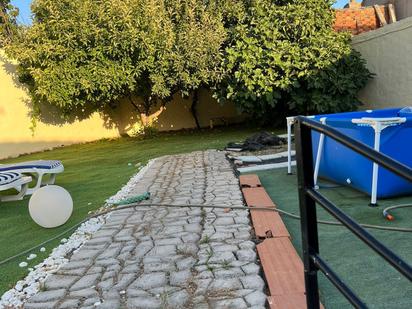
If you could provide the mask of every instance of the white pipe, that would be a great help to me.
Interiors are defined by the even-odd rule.
[[[318,147],[315,165],[313,178],[314,180],[314,185],[315,189],[319,189],[319,187],[317,184],[318,177],[320,165],[321,158],[323,150],[324,140],[325,137],[324,134],[320,134],[319,142]],[[320,122],[323,124],[327,123],[326,122],[326,117],[324,117],[320,119]]]
[[[243,167],[236,168],[241,173],[251,172],[254,171],[267,170],[272,169],[283,168],[287,166],[287,162],[279,162],[281,163],[267,164],[253,166]],[[296,161],[292,161],[291,165],[294,166],[296,165]]]
[[[378,175],[378,164],[374,162],[373,165],[372,185],[371,196],[371,206],[373,206],[377,204],[377,195]],[[380,139],[382,128],[381,124],[378,120],[373,127],[375,131],[374,146],[374,150],[375,150],[379,152],[380,148]]]
[[[287,166],[289,175],[292,174],[291,168],[292,168],[291,152],[292,152],[291,148],[292,140],[291,136],[292,134],[292,126],[294,121],[294,117],[288,117],[286,118],[287,122],[287,138],[288,146],[287,150],[288,164]]]

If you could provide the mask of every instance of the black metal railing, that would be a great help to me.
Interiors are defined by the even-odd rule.
[[[347,299],[353,305],[357,308],[367,308],[366,304],[362,301],[350,287],[346,285],[327,263],[319,255],[316,207],[317,203],[340,222],[404,276],[412,282],[412,267],[374,237],[362,227],[338,208],[330,201],[314,189],[313,171],[312,130],[322,133],[394,173],[412,182],[412,169],[369,147],[362,143],[351,138],[328,126],[305,117],[301,116],[296,118],[295,129],[296,154],[299,194],[304,270],[307,307],[311,309],[318,309],[320,305],[318,288],[317,271],[320,270]]]

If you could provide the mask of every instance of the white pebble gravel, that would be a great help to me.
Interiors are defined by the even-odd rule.
[[[31,260],[37,257],[37,255],[32,253],[33,254],[30,254],[27,258],[27,260]]]
[[[51,254],[42,262],[34,267],[23,280],[18,281],[14,287],[3,294],[0,300],[0,309],[7,308],[15,308],[23,305],[27,299],[39,292],[41,285],[49,274],[55,273],[61,266],[68,262],[67,255],[75,252],[103,225],[110,214],[106,214],[89,220],[84,223],[67,239],[63,238],[60,245],[52,250]],[[147,165],[140,169],[138,173],[133,176],[126,185],[114,195],[105,201],[109,205],[117,202],[127,197],[132,189],[133,189],[153,163],[155,160],[150,160]],[[28,266],[27,262],[22,262],[18,265],[23,268]],[[44,252],[47,251],[43,246],[39,251]]]

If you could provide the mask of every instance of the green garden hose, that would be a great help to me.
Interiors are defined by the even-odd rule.
[[[115,206],[130,205],[128,204],[138,203],[144,200],[148,200],[150,197],[150,192],[146,192],[140,195],[133,196],[129,198],[118,201],[120,202],[108,203]]]
[[[392,221],[395,219],[394,216],[389,213],[389,210],[397,209],[399,208],[403,208],[412,207],[412,204],[398,204],[400,205],[395,205],[385,208],[382,213],[383,213],[383,215],[387,220]]]
[[[135,199],[142,201],[146,199],[142,196],[150,196],[150,192],[145,194],[121,201],[122,205],[115,208],[110,208],[101,212],[96,213],[90,216],[59,234],[31,248],[0,261],[0,266],[6,263],[30,252],[66,234],[90,219],[113,212],[136,207],[161,207],[184,208],[211,208],[220,209],[245,210],[274,211],[292,218],[295,219],[300,220],[300,216],[274,207],[262,207],[264,206],[256,207],[235,206],[213,205],[174,204],[147,203],[141,205],[140,202],[130,202]],[[366,224],[358,224],[363,227],[370,229],[376,229],[388,231],[405,232],[412,233],[412,228],[400,228]],[[338,226],[342,226],[341,222],[333,221],[318,220],[317,222],[321,224]],[[131,203],[126,204],[126,200]]]

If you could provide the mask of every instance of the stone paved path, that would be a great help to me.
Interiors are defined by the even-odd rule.
[[[266,299],[265,288],[256,259],[255,245],[251,240],[251,227],[247,210],[234,210],[227,212],[222,209],[195,208],[147,207],[140,206],[133,209],[126,209],[112,213],[104,226],[79,250],[71,256],[70,262],[46,279],[43,291],[29,299],[25,308],[173,308],[264,308]],[[244,206],[237,179],[223,153],[215,150],[182,155],[161,157],[155,161],[131,194],[135,195],[147,191],[151,191],[153,203],[231,205]]]

